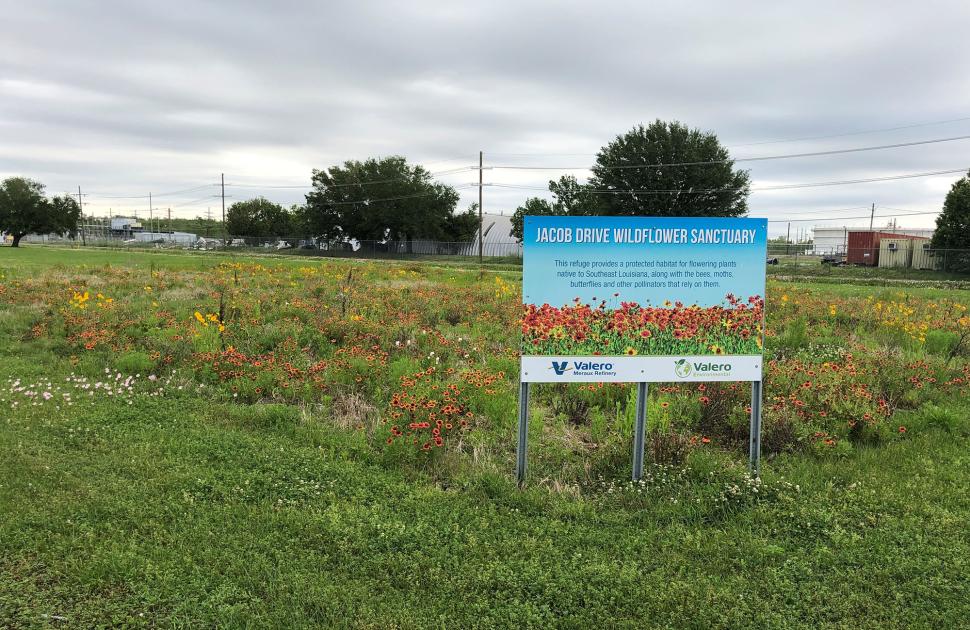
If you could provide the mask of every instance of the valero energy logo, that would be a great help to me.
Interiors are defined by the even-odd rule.
[[[691,374],[692,368],[691,364],[685,359],[681,358],[675,362],[675,371],[676,375],[682,378],[687,378]]]
[[[688,361],[685,357],[674,362],[674,371],[677,376],[683,378],[687,378],[693,374],[719,375],[720,376],[729,375],[732,370],[732,364],[728,362],[714,362],[702,359],[700,360]]]
[[[613,363],[609,362],[579,360],[577,361],[551,361],[551,368],[557,376],[564,376],[568,373],[572,376],[616,376]]]

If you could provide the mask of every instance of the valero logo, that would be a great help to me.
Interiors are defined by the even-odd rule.
[[[692,366],[687,360],[683,358],[675,361],[675,371],[676,375],[682,378],[686,378],[691,374],[692,370]]]
[[[568,361],[562,361],[560,362],[556,361],[552,361],[552,367],[555,372],[557,376],[562,376],[567,369],[568,365]]]

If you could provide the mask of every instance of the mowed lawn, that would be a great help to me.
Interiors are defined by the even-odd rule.
[[[537,411],[530,429],[538,446],[530,484],[521,491],[513,483],[514,418],[493,418],[472,430],[495,438],[473,454],[437,469],[378,446],[383,440],[335,421],[330,407],[279,401],[240,402],[218,387],[202,388],[189,368],[129,393],[55,405],[10,404],[15,381],[48,389],[98,365],[63,350],[55,328],[31,335],[29,307],[9,299],[17,279],[72,272],[75,265],[121,268],[127,273],[206,272],[220,259],[195,255],[33,249],[0,251],[0,282],[8,291],[0,300],[0,627],[636,627],[966,627],[970,613],[970,403],[960,394],[931,408],[901,409],[891,420],[907,431],[893,440],[861,444],[839,454],[802,450],[778,453],[764,462],[762,483],[745,478],[745,455],[736,447],[694,449],[682,463],[649,465],[647,482],[631,486],[621,436],[617,463],[603,464],[602,448],[579,449],[553,413]],[[430,282],[480,283],[475,273],[430,265],[418,270]],[[865,286],[812,285],[811,291],[831,291],[834,300],[863,294]],[[925,289],[926,299],[968,295],[941,289]],[[325,259],[280,264],[330,266]],[[588,463],[596,472],[583,479],[578,472]],[[113,357],[99,355],[114,374]]]

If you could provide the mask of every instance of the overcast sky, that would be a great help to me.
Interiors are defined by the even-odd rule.
[[[635,124],[660,118],[714,131],[737,158],[878,145],[970,135],[970,2],[894,3],[592,2],[366,2],[130,1],[0,2],[0,176],[23,175],[43,181],[51,194],[84,189],[87,212],[148,215],[148,200],[107,197],[153,193],[154,205],[184,218],[220,212],[215,187],[163,194],[216,183],[223,171],[229,184],[307,185],[312,169],[370,156],[402,154],[436,172],[474,165],[483,149],[487,165],[586,166],[601,146]],[[877,215],[938,210],[955,174],[874,183],[752,192],[750,214],[779,220],[817,218],[820,225],[842,225],[829,217],[867,216],[870,203],[877,203]],[[881,177],[970,167],[970,139],[907,148],[746,164],[756,187]],[[532,192],[493,186],[485,189],[485,211],[511,213]],[[556,172],[488,170],[486,183],[543,186]],[[286,205],[303,200],[299,188],[229,188],[230,202],[261,194]],[[477,199],[477,172],[464,170],[439,177],[461,188],[463,207]],[[899,216],[900,225],[933,225],[932,215]],[[792,229],[810,227],[815,221],[798,221]]]

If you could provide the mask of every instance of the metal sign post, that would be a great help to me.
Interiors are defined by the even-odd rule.
[[[751,411],[749,433],[749,468],[751,475],[756,477],[760,475],[761,435],[761,415],[762,381],[752,381],[752,388]]]
[[[643,477],[644,462],[645,432],[646,424],[648,384],[640,381],[637,385],[636,416],[634,434],[632,477],[633,482],[639,481]]]
[[[639,382],[637,386],[632,466],[632,481],[636,482],[641,480],[643,476],[645,457],[645,438],[648,396],[648,382]],[[520,382],[518,425],[518,440],[516,454],[516,477],[520,487],[524,484],[527,470],[527,459],[530,382]],[[752,393],[749,433],[749,466],[750,474],[755,477],[760,476],[761,438],[761,401],[762,381],[751,381]]]
[[[519,403],[518,432],[517,457],[516,474],[518,483],[520,486],[524,483],[526,474],[527,460],[528,419],[529,411],[529,382],[520,382]]]

